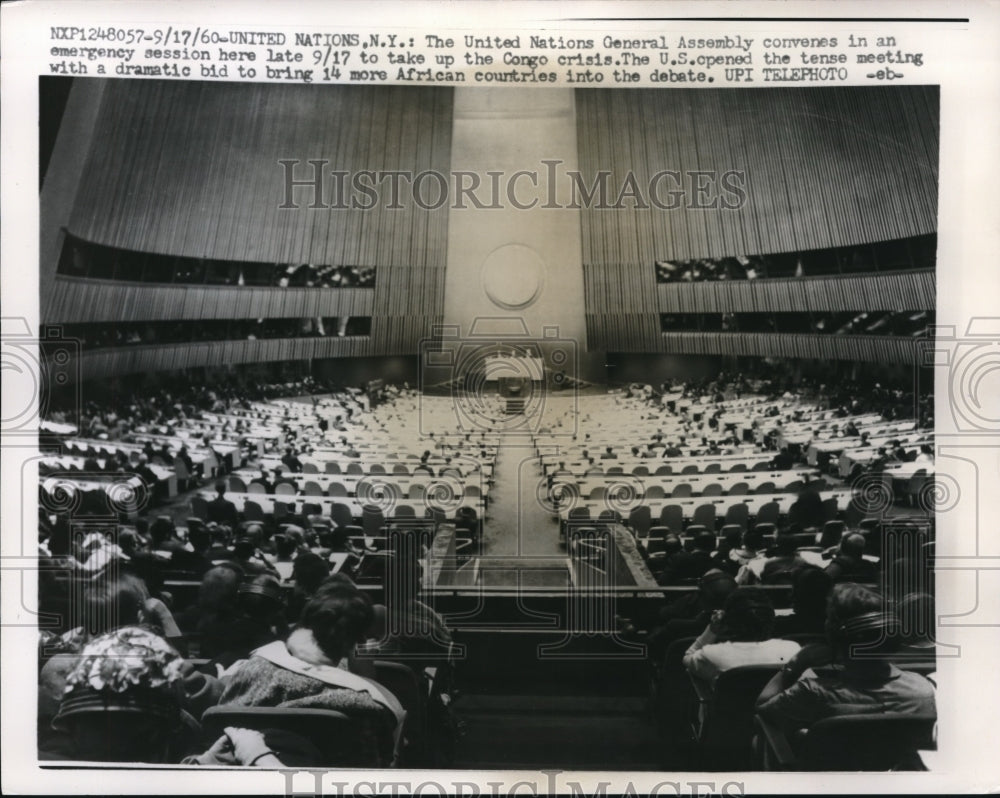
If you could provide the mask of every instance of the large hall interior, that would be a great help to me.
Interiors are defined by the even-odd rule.
[[[42,77],[40,89],[40,306],[45,374],[38,474],[38,752],[41,760],[226,766],[681,771],[923,770],[936,744],[934,607],[935,453],[932,374],[923,355],[935,332],[939,92],[930,86],[652,90],[329,86]]]

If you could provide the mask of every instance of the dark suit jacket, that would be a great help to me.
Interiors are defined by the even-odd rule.
[[[207,511],[208,521],[233,526],[238,522],[238,514],[234,503],[222,497],[219,497],[209,502]]]

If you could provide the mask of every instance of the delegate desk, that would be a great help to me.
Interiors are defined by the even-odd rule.
[[[816,465],[819,453],[824,452],[838,457],[843,453],[858,449],[886,447],[891,441],[898,440],[901,445],[933,441],[933,432],[919,431],[903,436],[894,436],[869,439],[867,446],[859,446],[860,438],[855,436],[837,438],[826,441],[814,441],[807,450],[807,462],[811,465]]]
[[[385,500],[360,502],[355,498],[343,497],[283,496],[271,494],[233,493],[226,492],[226,498],[234,503],[238,512],[245,515],[246,502],[252,502],[259,506],[264,515],[273,515],[275,511],[275,503],[281,503],[290,513],[301,512],[304,504],[317,505],[321,508],[319,514],[328,517],[332,515],[332,508],[335,503],[347,506],[354,520],[360,523],[363,517],[363,509],[367,506],[378,507],[386,518],[392,518],[394,508],[400,505],[407,505],[413,508],[418,518],[424,518],[425,511],[431,508],[442,510],[449,518],[453,518],[458,510],[463,507],[474,510],[480,518],[482,514],[482,500],[465,497],[456,497],[443,500],[429,499],[386,498]],[[209,502],[215,498],[214,491],[202,490],[197,495]]]
[[[613,486],[633,486],[641,497],[653,486],[660,486],[669,497],[671,491],[679,485],[686,484],[691,486],[692,491],[695,495],[703,493],[705,488],[714,484],[720,485],[724,493],[734,486],[741,483],[747,485],[747,493],[752,493],[755,488],[765,483],[772,483],[772,492],[785,490],[788,484],[818,477],[820,473],[816,468],[784,471],[723,473],[649,476],[635,476],[630,474],[581,477],[574,479],[583,496],[589,496],[595,489]]]
[[[704,473],[708,466],[715,464],[720,465],[720,472],[729,473],[745,473],[762,464],[768,464],[774,459],[775,453],[769,452],[747,454],[683,456],[677,457],[635,458],[631,456],[602,460],[596,458],[593,464],[578,458],[571,459],[566,455],[541,454],[540,458],[546,473],[557,470],[561,462],[565,464],[567,470],[575,474],[584,474],[591,468],[601,468],[606,474],[609,468],[617,467],[622,468],[625,473],[630,473],[637,467],[646,468],[652,474],[662,466],[669,466],[674,474],[680,474],[685,467],[694,466],[698,469],[695,473]],[[731,471],[735,466],[738,471]]]
[[[459,477],[447,476],[432,476],[423,471],[413,475],[381,474],[356,475],[310,474],[298,473],[282,475],[281,479],[294,481],[299,496],[317,495],[306,493],[306,485],[311,482],[320,488],[322,495],[329,495],[330,485],[337,484],[343,486],[349,496],[355,496],[358,492],[359,486],[369,490],[390,487],[398,488],[400,495],[404,497],[408,496],[413,485],[427,487],[444,483],[459,488],[464,492],[469,485],[477,488],[483,496],[488,493],[488,487],[478,474],[470,474]],[[261,477],[261,471],[253,469],[242,469],[232,473],[246,484]]]
[[[82,508],[82,515],[105,515],[111,517],[121,514],[134,518],[143,507],[147,495],[144,488],[145,483],[139,476],[121,473],[108,475],[88,474],[86,479],[73,479],[71,475],[52,476],[41,478],[39,486],[44,495],[45,503],[52,512],[73,512]],[[102,497],[88,507],[88,496]]]
[[[411,473],[420,464],[419,457],[412,459],[394,459],[386,457],[364,459],[343,456],[318,458],[311,455],[303,455],[298,457],[304,467],[308,465],[317,468],[317,473],[335,477],[344,475],[349,466],[355,469],[360,467],[362,475],[370,475],[372,465],[381,465],[387,472],[391,472],[394,465],[403,464]],[[429,458],[428,463],[438,474],[442,468],[454,467],[459,469],[463,474],[474,473],[473,467],[480,469],[487,479],[492,478],[493,464],[488,462],[482,462],[477,458],[455,456],[449,465],[444,458]],[[291,476],[278,456],[262,457],[259,464],[275,473],[284,472],[284,476]],[[340,473],[327,471],[327,463],[335,463]],[[303,471],[308,477],[317,475]]]
[[[838,460],[839,473],[842,478],[846,478],[849,476],[856,465],[866,466],[879,456],[877,448],[865,447],[843,451]],[[919,445],[912,445],[904,448],[904,451],[916,455],[920,450]]]
[[[56,472],[66,472],[61,475],[73,482],[80,482],[77,478],[77,472],[84,473],[86,461],[90,459],[82,456],[64,455],[48,456],[41,459],[39,466],[40,476],[57,476]],[[157,485],[163,485],[168,498],[172,498],[177,495],[177,478],[173,469],[153,463],[149,463],[148,467],[157,478]],[[104,458],[95,458],[100,468],[105,470],[111,461]],[[102,477],[101,473],[97,472],[97,477]],[[93,472],[86,472],[88,475]]]
[[[649,506],[654,525],[664,507],[675,505],[680,507],[685,519],[692,518],[696,509],[705,504],[715,505],[717,519],[724,518],[730,506],[743,503],[747,505],[749,517],[753,518],[765,504],[772,502],[778,503],[780,514],[785,515],[798,498],[796,494],[762,494],[733,497],[707,497],[683,499],[666,498],[662,499],[630,502],[631,507],[619,509],[623,516],[627,516],[631,508],[642,506]],[[590,512],[592,519],[596,519],[601,511],[609,509],[608,501],[582,499],[559,509],[559,517],[564,523],[568,520],[570,510],[575,507],[586,507]],[[843,511],[847,509],[854,493],[849,489],[820,490],[820,495],[823,500],[836,499],[838,510]]]

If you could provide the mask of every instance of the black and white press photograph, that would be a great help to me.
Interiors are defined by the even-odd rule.
[[[936,476],[934,386],[941,91],[933,84],[609,87],[534,84],[247,82],[85,74],[38,77],[39,437],[37,518],[25,516],[21,533],[37,566],[37,683],[37,757],[43,766],[502,771],[571,771],[759,773],[927,771],[938,748],[937,672],[949,649],[936,643],[935,518],[954,498]]]

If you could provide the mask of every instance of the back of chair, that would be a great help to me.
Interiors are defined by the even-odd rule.
[[[318,466],[314,463],[310,462],[303,463],[302,472],[305,474],[318,474],[319,470]]]
[[[652,523],[650,508],[645,505],[641,505],[632,509],[629,514],[628,524],[636,537],[641,538],[645,537],[648,533]]]
[[[824,549],[839,544],[843,534],[845,525],[842,521],[830,520],[824,524],[818,545]]]
[[[243,493],[247,492],[247,487],[245,482],[239,477],[231,475],[228,479],[228,487],[230,491],[238,493]]]
[[[748,527],[749,507],[745,502],[739,502],[728,506],[723,523],[725,525],[736,525],[744,530]]]
[[[679,534],[683,531],[683,508],[677,504],[670,504],[663,507],[660,514],[659,525],[667,527],[672,531]]]
[[[325,464],[325,473],[330,474],[341,474],[341,469],[339,463],[335,461],[327,461]]]
[[[411,766],[416,767],[425,766],[425,748],[427,741],[426,716],[426,703],[420,682],[414,670],[406,665],[396,662],[375,659],[373,663],[375,674],[375,680],[395,696],[406,712],[404,727],[405,744],[401,753],[400,765],[404,767]]]
[[[344,503],[334,502],[331,507],[331,518],[338,527],[346,527],[354,524],[354,519],[350,507]]]
[[[190,502],[192,515],[197,518],[204,521],[208,519],[208,503],[204,498],[197,496],[192,496]]]
[[[770,494],[776,492],[776,484],[772,481],[765,481],[757,484],[754,490],[754,494]]]
[[[717,483],[712,483],[705,486],[702,490],[702,496],[719,496],[723,495],[723,488],[721,484]]]
[[[746,482],[739,482],[732,484],[728,490],[728,495],[745,495],[749,493],[749,484]]]
[[[265,514],[261,505],[256,502],[251,500],[244,501],[243,516],[246,521],[265,521]]]
[[[301,509],[302,515],[307,516],[318,516],[322,514],[322,506],[320,503],[304,502]],[[315,532],[323,525],[311,522],[311,527]]]
[[[776,525],[779,520],[781,511],[780,506],[777,502],[771,501],[761,506],[757,512],[756,519],[756,524],[767,523]]]
[[[747,665],[728,669],[720,674],[716,679],[702,729],[700,741],[703,753],[714,750],[725,751],[726,760],[714,762],[724,769],[742,769],[749,765],[757,697],[778,669],[770,665]]]
[[[303,494],[307,496],[322,496],[323,492],[322,488],[316,481],[309,480],[304,483],[303,488]]]
[[[381,509],[375,505],[365,505],[362,510],[362,526],[367,537],[379,537],[381,534],[381,530],[385,523],[385,518]]]
[[[222,736],[226,727],[247,728],[262,732],[277,730],[298,735],[308,740],[319,749],[322,761],[316,762],[315,766],[360,767],[378,767],[385,764],[364,750],[360,742],[363,737],[359,732],[359,722],[343,713],[334,710],[272,707],[244,707],[227,705],[210,707],[202,716],[203,744],[209,746]]]
[[[658,476],[667,475],[673,475],[673,469],[671,465],[664,464],[657,467],[654,473]]]
[[[816,723],[806,732],[799,734],[796,748],[801,769],[817,771],[880,771],[916,769],[918,750],[932,748],[935,717],[898,713],[845,715],[827,718]]]
[[[716,512],[715,504],[707,504],[698,505],[692,517],[692,523],[703,525],[711,530],[715,530]]]
[[[671,498],[687,498],[692,496],[693,490],[691,483],[677,483],[674,487],[671,493]]]

